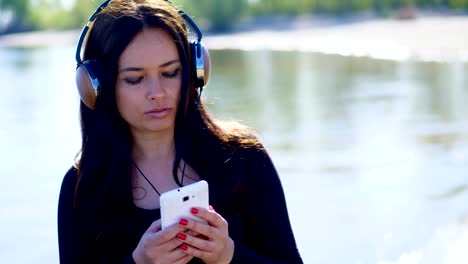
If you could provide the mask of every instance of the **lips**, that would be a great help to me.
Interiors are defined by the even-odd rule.
[[[156,118],[161,118],[167,116],[172,110],[172,108],[168,107],[158,107],[156,108],[155,108],[145,112],[145,115],[149,117]]]

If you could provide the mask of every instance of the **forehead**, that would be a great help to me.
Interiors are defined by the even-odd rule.
[[[119,68],[125,66],[133,65],[134,66],[156,66],[172,60],[179,59],[179,56],[175,42],[170,35],[165,30],[157,28],[145,28],[140,32],[138,33],[125,49],[121,55],[119,61]]]

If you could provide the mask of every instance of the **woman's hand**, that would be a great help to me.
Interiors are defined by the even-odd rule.
[[[179,233],[177,236],[181,242],[185,243],[179,247],[187,253],[192,256],[202,259],[206,264],[210,264],[214,263],[218,264],[225,263],[229,263],[232,259],[234,251],[234,241],[229,237],[228,230],[228,222],[210,206],[210,209],[198,208],[192,208],[191,212],[198,217],[207,221],[208,224],[186,219],[180,220],[179,225],[188,229],[189,231]],[[192,234],[200,234],[196,236]]]
[[[187,229],[180,225],[176,224],[161,231],[161,224],[160,220],[157,220],[149,227],[140,240],[137,247],[132,254],[133,258],[137,264],[162,264],[167,263],[184,264],[190,261],[193,257],[179,248],[184,243],[177,238],[178,234],[187,230]]]

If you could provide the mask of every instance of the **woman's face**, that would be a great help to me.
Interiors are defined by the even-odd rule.
[[[118,72],[116,84],[116,101],[118,110],[122,117],[128,124],[133,134],[138,133],[173,131],[176,115],[176,111],[180,96],[182,76],[182,68],[177,48],[174,41],[168,33],[161,29],[149,28],[145,28],[142,32],[138,33],[122,53],[118,63]]]

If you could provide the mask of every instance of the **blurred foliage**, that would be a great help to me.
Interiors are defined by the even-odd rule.
[[[11,31],[13,32],[31,28],[33,21],[29,19],[28,13],[31,9],[29,0],[0,0],[0,16],[2,17],[2,21],[4,20],[3,17],[8,16],[11,18],[7,25],[3,26],[5,28],[4,31]]]
[[[186,12],[199,23],[200,20],[205,28],[209,28],[214,31],[222,31],[227,30],[246,13],[249,7],[248,4],[248,0],[173,0],[172,2]]]
[[[0,0],[0,33],[7,33],[34,30],[57,29],[57,30],[78,28],[82,26],[86,23],[87,19],[91,13],[101,2],[100,0],[76,0],[72,2],[72,6],[68,7],[64,7],[62,0]]]
[[[403,7],[434,8],[448,10],[468,10],[468,0],[293,0],[172,0],[176,5],[182,8],[188,13],[205,29],[216,31],[224,31],[228,30],[242,19],[250,17],[282,15],[292,16],[317,13],[321,14],[340,15],[352,14],[358,12],[371,12],[382,15],[387,15]],[[0,33],[18,32],[27,30],[48,29],[62,29],[79,28],[85,23],[88,17],[102,1],[96,0],[72,0],[72,6],[63,7],[62,0],[0,0]]]
[[[452,9],[468,9],[468,0],[297,0],[293,1],[285,0],[251,0],[248,7],[251,14],[256,15],[267,15],[276,13],[298,15],[296,14],[315,13],[326,13],[337,14],[350,13],[362,11],[374,11],[382,13],[387,13],[403,7],[441,8]]]
[[[33,8],[30,12],[29,17],[30,21],[33,21],[36,28],[41,29],[67,29],[76,28],[85,23],[91,12],[100,3],[97,1],[78,1],[69,9],[67,9],[62,5],[60,0],[36,0]]]

